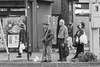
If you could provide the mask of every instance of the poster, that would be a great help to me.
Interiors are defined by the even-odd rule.
[[[58,21],[58,17],[52,16],[53,17],[49,17],[50,27],[52,29],[54,37],[52,41],[52,44],[56,44],[57,42],[57,27]]]
[[[18,48],[19,40],[19,35],[17,34],[13,34],[15,35],[8,35],[8,48]]]
[[[54,37],[52,41],[52,44],[56,44],[57,42],[57,32],[56,34],[57,30],[58,18],[58,17],[47,15],[45,15],[44,18],[44,22],[42,23],[50,23],[50,27],[52,30]]]
[[[8,47],[9,48],[17,48],[19,43],[19,33],[22,28],[21,27],[22,23],[24,26],[25,31],[26,29],[25,20],[24,16],[20,16],[22,17],[13,17],[3,18],[3,26],[6,37],[6,39],[8,42],[7,41]]]

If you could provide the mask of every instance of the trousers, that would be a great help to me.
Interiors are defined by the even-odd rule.
[[[59,60],[66,60],[66,56],[65,58],[64,54],[61,44],[64,43],[64,39],[62,38],[63,39],[58,38],[58,42],[59,54]]]
[[[52,51],[51,46],[48,45],[48,46],[43,45],[43,51],[42,58],[43,62],[45,60],[51,60],[51,55]]]

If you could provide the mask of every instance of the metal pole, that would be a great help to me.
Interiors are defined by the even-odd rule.
[[[93,48],[92,43],[92,32],[91,28],[92,22],[92,2],[93,1],[89,0],[89,9],[90,13],[89,20],[89,32],[90,36],[89,34],[90,38],[89,37],[90,41],[90,51],[93,52],[93,49],[92,46]]]
[[[28,41],[27,38],[27,31],[28,33],[27,29],[28,17],[28,10],[27,12],[28,8],[28,0],[25,0],[25,14],[26,26],[26,40]],[[27,55],[27,59],[29,62],[29,44],[26,42],[28,50]]]
[[[37,51],[39,52],[38,40],[38,23],[37,20],[38,20],[37,17],[38,19],[37,14],[38,6],[37,8],[38,4],[36,0],[36,24],[37,36]]]

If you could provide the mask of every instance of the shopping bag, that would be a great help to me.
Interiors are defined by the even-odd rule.
[[[80,36],[80,43],[83,44],[87,44],[88,42],[87,41],[87,37],[84,31],[83,35]]]
[[[33,59],[34,62],[39,62],[40,60],[41,59],[37,56],[36,55]]]
[[[23,53],[23,51],[25,48],[25,47],[24,43],[20,43],[20,45],[19,49],[20,53]]]

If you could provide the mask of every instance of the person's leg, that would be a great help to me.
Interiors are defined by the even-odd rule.
[[[42,59],[43,62],[46,61],[46,46],[43,45],[43,48]]]
[[[63,48],[61,54],[62,52],[62,62],[66,61],[65,50]]]
[[[59,49],[59,60],[57,61],[61,61],[62,59],[63,54],[62,56],[63,53],[62,52],[62,48],[61,44],[64,43],[64,39],[58,39]]]
[[[51,59],[51,55],[52,51],[51,46],[47,46],[47,54],[48,62],[49,62],[53,61]]]
[[[80,49],[78,45],[77,47],[76,53],[75,56],[71,59],[73,59],[77,58],[79,53],[79,49]]]
[[[62,62],[66,61],[66,57],[63,57]]]
[[[15,58],[19,58],[22,57],[20,51],[20,47],[18,45],[18,56]]]
[[[21,54],[18,50],[18,56],[21,56]]]
[[[74,58],[78,58],[78,55],[82,52],[84,52],[84,45],[80,44],[78,44],[76,55],[75,54]]]
[[[84,53],[84,46],[83,43],[80,47],[81,51],[79,51]]]
[[[61,61],[62,60],[61,57],[61,41],[62,40],[58,39],[58,43],[59,55],[59,60],[57,61]]]

